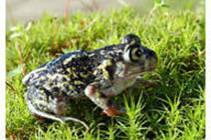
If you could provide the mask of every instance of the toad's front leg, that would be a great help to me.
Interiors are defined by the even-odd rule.
[[[93,83],[89,85],[88,85],[85,90],[85,95],[93,102],[98,106],[103,109],[103,113],[104,113],[108,116],[112,117],[117,116],[123,113],[125,112],[119,110],[114,104],[110,98],[110,96],[106,96],[110,94],[106,93],[103,93],[101,92],[98,84],[97,83]]]

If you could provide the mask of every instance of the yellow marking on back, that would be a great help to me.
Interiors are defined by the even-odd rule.
[[[110,77],[109,76],[109,72],[105,69],[109,66],[112,66],[112,61],[110,60],[107,60],[103,61],[103,62],[99,67],[98,65],[98,69],[102,71],[103,76],[105,79],[109,79]],[[95,74],[98,72],[96,71],[93,73]]]
[[[65,59],[63,63],[65,65],[72,61],[72,58],[74,57],[70,57],[66,59]]]

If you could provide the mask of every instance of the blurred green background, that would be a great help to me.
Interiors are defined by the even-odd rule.
[[[137,11],[138,12],[143,15],[147,13],[151,10],[154,5],[154,1],[161,1],[159,0],[52,0],[7,0],[6,2],[7,16],[6,14],[7,20],[7,26],[14,25],[15,25],[20,22],[24,22],[40,18],[43,14],[47,12],[49,14],[53,16],[64,16],[64,13],[68,13],[70,15],[75,13],[79,11],[90,14],[90,13],[98,11],[105,11],[105,14],[106,13],[112,9],[120,9],[125,6],[129,5],[134,7]],[[170,9],[177,10],[188,10],[188,9],[192,10],[196,12],[203,12],[204,10],[204,0],[165,0],[165,4],[166,3],[169,5]]]

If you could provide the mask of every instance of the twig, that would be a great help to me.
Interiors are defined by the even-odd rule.
[[[9,87],[11,87],[9,88],[15,92],[18,91],[7,81],[6,80],[6,85]]]
[[[70,0],[66,0],[64,7],[64,19],[65,25],[67,25],[69,18],[69,12],[70,4]]]
[[[84,2],[83,0],[79,0],[84,7],[85,7],[90,11],[94,11],[94,8],[90,5]]]
[[[118,2],[122,5],[126,7],[128,6],[128,3],[123,0],[118,0]]]
[[[151,17],[157,9],[157,6],[154,6],[149,13],[147,17],[150,18],[151,18]]]
[[[16,135],[15,134],[11,134],[10,137],[11,140],[16,140]]]
[[[53,22],[53,25],[55,25],[55,27],[53,27],[53,31],[52,44],[52,49],[56,49],[57,47],[56,42],[55,44],[56,37],[58,30],[58,26],[56,22]]]
[[[22,71],[22,76],[25,76],[26,74],[26,69],[25,64],[23,58],[22,51],[17,44],[16,47],[18,54],[19,58],[19,62],[22,66],[22,70],[21,73]]]
[[[92,5],[91,3],[92,7],[94,7],[95,10],[99,9],[99,5],[97,4],[96,0],[92,0]]]
[[[16,23],[16,21],[12,13],[12,11],[13,11],[11,6],[9,2],[7,2],[7,6],[8,12],[7,12],[9,16],[10,14],[11,20],[11,22],[14,26]]]
[[[87,25],[81,30],[78,32],[82,32],[86,30],[92,26],[97,20],[97,17],[95,18],[91,21],[92,22]]]

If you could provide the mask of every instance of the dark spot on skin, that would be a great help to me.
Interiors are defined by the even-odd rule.
[[[64,82],[69,81],[64,77],[62,77],[62,81]]]
[[[113,66],[107,66],[106,69],[107,70],[109,74],[109,77],[112,81],[114,78],[115,67]]]
[[[56,96],[58,97],[54,97],[56,98],[58,102],[65,101],[66,99],[66,97],[64,96]]]
[[[36,119],[37,120],[40,122],[42,122],[42,123],[46,121],[47,119],[36,114],[32,114]]]
[[[60,89],[57,87],[53,87],[52,90],[54,92],[59,92]]]
[[[113,106],[114,105],[114,101],[115,100],[112,99],[108,100],[107,105],[108,106]]]
[[[76,91],[80,92],[80,91],[84,89],[79,85],[74,86],[76,87]]]
[[[100,94],[100,98],[105,98],[106,100],[107,96],[101,92],[98,94]]]
[[[43,90],[47,97],[48,95],[48,97],[51,96],[51,92],[45,88],[43,88]]]

